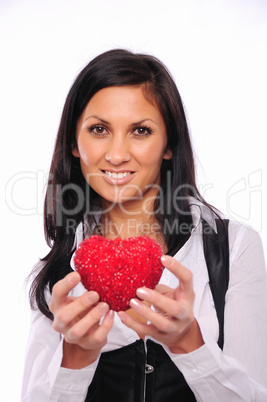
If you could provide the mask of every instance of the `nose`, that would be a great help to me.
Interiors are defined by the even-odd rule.
[[[106,161],[107,161],[114,165],[119,165],[124,162],[128,162],[130,159],[130,154],[128,148],[126,139],[119,137],[117,139],[115,135],[110,144],[110,146],[105,156]]]

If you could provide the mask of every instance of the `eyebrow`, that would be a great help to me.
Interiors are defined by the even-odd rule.
[[[131,126],[135,126],[141,124],[146,121],[151,121],[155,124],[157,125],[159,124],[155,122],[155,121],[150,118],[145,118],[137,122],[132,123]],[[111,124],[107,121],[103,119],[96,115],[90,115],[92,116],[88,116],[85,120],[85,121],[91,118],[94,118],[99,120],[105,124],[109,125]]]

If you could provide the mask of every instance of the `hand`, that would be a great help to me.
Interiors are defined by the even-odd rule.
[[[63,279],[57,282],[53,287],[51,300],[49,307],[54,316],[53,328],[64,335],[64,343],[63,352],[66,352],[63,358],[63,363],[64,367],[75,366],[78,364],[79,367],[70,367],[73,368],[79,368],[87,366],[96,359],[101,349],[107,343],[107,333],[111,330],[113,323],[114,312],[109,310],[109,306],[103,302],[99,302],[99,295],[93,291],[85,292],[82,296],[78,297],[68,296],[69,292],[78,284],[81,279],[77,272],[72,272]],[[72,361],[67,357],[72,354]],[[105,316],[100,325],[100,319]]]
[[[124,312],[118,313],[123,323],[134,330],[139,334],[150,336],[166,345],[172,353],[187,353],[196,349],[204,344],[198,324],[194,317],[193,309],[195,296],[193,288],[193,277],[192,272],[170,256],[162,256],[162,264],[173,273],[179,280],[179,285],[176,289],[172,289],[164,285],[157,285],[156,289],[140,288],[136,292],[139,299],[147,302],[145,303],[137,299],[132,299],[129,304],[135,312],[142,316],[150,324],[145,324],[134,319]],[[147,304],[153,305],[154,309],[153,311]]]

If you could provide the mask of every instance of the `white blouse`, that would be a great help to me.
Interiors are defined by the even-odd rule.
[[[203,252],[201,228],[201,215],[211,226],[215,227],[214,217],[210,210],[197,201],[193,201],[191,207],[195,227],[190,238],[174,257],[192,271],[196,297],[194,307],[195,316],[199,324],[205,344],[200,348],[188,354],[180,355],[171,354],[165,346],[166,351],[183,374],[198,401],[208,402],[267,401],[267,287],[266,270],[261,239],[253,229],[231,220],[229,225],[230,275],[229,286],[226,296],[225,308],[224,347],[223,351],[217,346],[218,332],[218,321],[210,289],[207,269]],[[72,370],[61,367],[63,337],[53,329],[52,322],[39,311],[32,311],[32,320],[26,354],[22,391],[22,402],[83,402],[99,361],[81,370]],[[138,335],[123,324],[115,312],[114,325],[108,336],[108,341],[102,352],[113,350],[134,342],[138,339]],[[178,286],[178,281],[169,270],[164,269],[160,282],[174,288]],[[83,239],[80,226],[76,230],[75,249]],[[73,291],[73,295],[78,296],[85,292],[84,288],[80,282]]]

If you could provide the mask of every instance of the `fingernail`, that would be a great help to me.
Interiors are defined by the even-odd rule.
[[[78,283],[79,278],[79,274],[76,272],[72,273],[71,273],[68,278],[68,279],[70,283],[71,284],[73,285]]]
[[[111,320],[114,318],[114,311],[112,310],[110,310],[107,315],[107,317],[110,321]]]
[[[168,266],[172,266],[174,263],[173,257],[172,257],[168,255],[165,255],[161,256],[161,261],[164,266],[167,262]]]
[[[144,288],[138,288],[136,292],[137,295],[141,298],[145,298],[149,297],[150,293],[148,289]]]
[[[164,255],[162,256],[161,257],[161,262],[164,264],[165,263],[167,259],[165,255]]]
[[[108,311],[109,307],[106,303],[102,303],[97,306],[98,311],[102,314],[106,313]]]
[[[120,311],[119,313],[118,311],[118,315],[121,321],[124,322],[126,317],[126,314],[124,312]]]
[[[99,297],[98,293],[97,293],[93,291],[88,293],[86,299],[87,297],[87,301],[90,303],[93,303],[97,301],[99,298]]]
[[[141,306],[141,302],[139,302],[139,301],[135,299],[131,299],[130,301],[130,305],[136,307],[136,308],[140,308]]]

